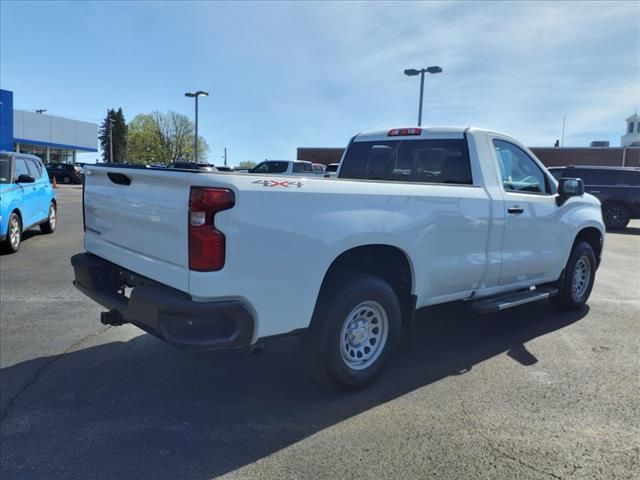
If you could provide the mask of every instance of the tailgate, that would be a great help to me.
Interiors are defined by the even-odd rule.
[[[189,268],[188,263],[188,233],[189,173],[156,169],[86,166],[84,195],[85,235],[85,247],[87,251],[134,272],[183,291],[188,291]]]

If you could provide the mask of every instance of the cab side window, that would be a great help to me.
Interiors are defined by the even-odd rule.
[[[523,150],[519,147],[509,142],[502,140],[494,139],[493,142],[500,171],[504,190],[519,193],[539,193],[546,194],[550,193],[550,187],[545,174],[533,159]]]

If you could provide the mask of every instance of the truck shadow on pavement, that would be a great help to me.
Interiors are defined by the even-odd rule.
[[[422,310],[385,374],[373,386],[361,391],[347,393],[329,390],[309,379],[299,360],[296,339],[286,339],[266,345],[265,353],[253,354],[245,350],[213,352],[196,352],[176,350],[145,334],[126,342],[113,342],[68,353],[56,359],[10,406],[2,423],[2,444],[1,467],[4,478],[103,478],[206,479],[230,472],[285,448],[331,426],[412,391],[450,376],[464,374],[483,361],[505,352],[525,368],[538,360],[524,348],[527,341],[577,322],[587,314],[589,309],[563,314],[556,313],[549,304],[543,302],[485,317],[471,312],[464,305],[454,304]],[[1,370],[4,379],[26,377],[40,357]]]

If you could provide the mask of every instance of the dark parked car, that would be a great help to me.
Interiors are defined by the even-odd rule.
[[[217,171],[214,165],[206,163],[199,163],[183,161],[178,161],[172,163],[167,166],[167,168],[187,170],[193,170],[213,172]]]
[[[640,219],[640,168],[610,167],[570,166],[568,167],[553,167],[548,169],[557,180],[563,177],[581,178],[585,186],[585,191],[597,197],[602,202],[602,211],[605,224],[608,229],[615,230],[625,228],[631,219]]]
[[[81,167],[71,164],[55,163],[45,165],[50,181],[52,182],[54,177],[58,183],[59,182],[67,184],[80,184],[83,180],[83,171]]]

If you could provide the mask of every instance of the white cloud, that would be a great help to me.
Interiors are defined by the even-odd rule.
[[[278,7],[258,8],[255,13],[263,23],[251,23],[261,41],[256,46],[263,61],[277,69],[262,79],[270,97],[264,105],[278,123],[292,117],[297,119],[293,133],[289,126],[287,135],[299,144],[339,144],[338,134],[343,142],[356,130],[415,123],[418,81],[401,74],[404,68],[439,63],[445,73],[427,78],[426,87],[425,121],[432,123],[471,124],[507,131],[530,144],[551,144],[560,134],[563,114],[568,116],[572,141],[586,143],[584,135],[600,132],[617,138],[615,132],[622,131],[624,118],[640,103],[640,26],[640,4],[636,2],[552,2],[446,3],[420,2],[352,3],[287,5],[286,9]]]

